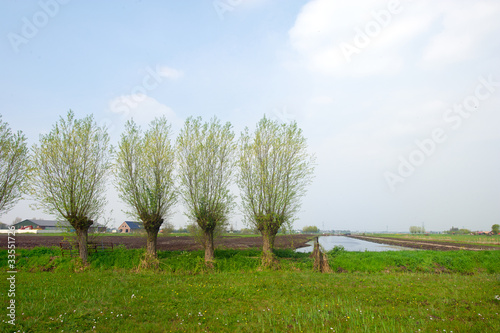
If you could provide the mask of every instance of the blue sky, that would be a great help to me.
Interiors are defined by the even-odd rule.
[[[165,114],[172,123],[175,137],[187,116],[201,116],[207,120],[213,116],[232,123],[237,134],[247,126],[252,129],[264,114],[283,122],[297,120],[318,160],[314,179],[294,226],[316,225],[322,228],[367,231],[407,231],[411,225],[425,226],[427,230],[445,231],[453,226],[488,231],[493,223],[500,223],[500,131],[500,38],[500,3],[494,0],[466,1],[420,1],[314,0],[310,1],[232,0],[182,1],[111,1],[43,0],[38,1],[5,1],[0,4],[0,69],[0,113],[14,130],[23,130],[31,145],[71,108],[80,117],[92,113],[98,122],[107,125],[113,142],[117,142],[126,120],[132,117],[144,126],[156,116]],[[16,218],[53,218],[30,208],[30,200],[24,200],[0,219],[9,224]],[[108,215],[116,226],[129,217],[122,212],[124,208],[110,184]],[[172,219],[177,228],[186,224],[180,205]],[[238,228],[243,227],[240,216],[235,214],[231,222]]]

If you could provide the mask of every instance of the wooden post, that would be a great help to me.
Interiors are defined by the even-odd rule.
[[[319,273],[331,272],[331,268],[329,266],[327,256],[326,254],[321,252],[318,237],[315,238],[313,254],[312,252],[311,256],[314,258],[314,265],[313,269],[316,271],[321,272]]]

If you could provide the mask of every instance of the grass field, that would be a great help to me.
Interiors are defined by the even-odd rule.
[[[259,271],[260,251],[256,249],[244,250],[217,250],[214,270],[207,270],[203,263],[203,252],[159,252],[161,271],[151,272],[135,270],[145,250],[130,250],[119,248],[113,252],[92,254],[89,267],[82,269],[74,258],[61,257],[58,248],[37,248],[32,250],[18,249],[16,284],[16,327],[2,321],[2,330],[6,332],[210,332],[486,332],[498,332],[500,319],[500,251],[450,251],[353,252],[331,251],[329,258],[334,274],[321,274],[312,271],[312,260],[306,255],[287,250],[276,251],[281,267],[279,271]],[[6,309],[8,287],[6,279],[0,281],[0,296]],[[2,269],[6,271],[6,250],[0,250]]]
[[[445,241],[444,242],[458,243],[481,244],[495,246],[500,247],[500,235],[459,235],[437,234],[376,234],[373,236],[381,237],[400,238],[418,240]]]
[[[165,332],[174,331],[197,332],[402,332],[498,332],[500,304],[493,293],[498,292],[499,277],[483,273],[471,276],[452,274],[443,275],[415,273],[367,274],[318,274],[310,272],[250,272],[243,275],[236,272],[192,275],[144,274],[107,271],[103,272],[88,271],[81,273],[19,273],[18,278],[18,318],[16,329],[27,332],[77,332]]]

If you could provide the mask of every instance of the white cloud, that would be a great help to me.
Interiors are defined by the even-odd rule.
[[[156,117],[164,116],[175,126],[179,126],[182,122],[172,109],[153,98],[143,94],[137,94],[133,95],[122,95],[110,101],[109,106],[111,112],[121,115],[123,121],[133,118],[136,123],[143,125],[149,124]]]
[[[489,36],[493,41],[497,39],[498,29],[500,29],[500,20],[498,20],[500,13],[500,3],[487,0],[485,1],[464,2],[459,6],[450,5],[443,9],[441,22],[442,30],[431,38],[430,42],[425,49],[423,54],[422,65],[426,67],[432,67],[441,66],[445,64],[461,62],[478,56],[483,51],[482,45]]]
[[[403,49],[399,47],[410,38],[428,27],[431,20],[423,14],[405,19],[410,11],[415,11],[419,6],[404,2],[396,8],[390,7],[387,1],[380,0],[374,1],[361,0],[353,1],[344,1],[314,0],[304,6],[289,34],[291,45],[300,55],[309,69],[326,74],[360,76],[381,73],[395,73],[403,66],[403,58],[400,53]]]
[[[500,24],[498,18],[500,11],[500,1],[484,0],[478,2],[454,1],[435,2],[427,0],[417,2],[399,1],[399,7],[391,7],[389,0],[357,0],[347,1],[313,0],[303,7],[289,33],[290,44],[300,57],[299,62],[312,71],[329,75],[362,76],[378,74],[395,74],[412,59],[407,54],[422,55],[422,64],[426,66],[437,65],[469,59],[482,51],[480,43],[493,32],[498,31]]]

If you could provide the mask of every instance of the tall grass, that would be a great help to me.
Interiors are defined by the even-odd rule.
[[[410,272],[471,274],[483,272],[492,273],[500,273],[500,251],[398,251],[376,252],[348,252],[337,249],[329,252],[329,262],[332,269],[336,272],[363,272],[367,273],[388,272]],[[25,249],[17,249],[17,269],[28,271],[73,271],[81,268],[77,259],[66,256],[62,256],[59,248],[54,247],[48,248],[40,247],[29,250]],[[127,249],[119,245],[111,252],[99,252],[90,255],[87,269],[96,270],[131,270],[137,268],[144,253],[144,249]],[[254,271],[259,268],[261,251],[257,249],[234,250],[230,249],[215,250],[215,262],[212,271],[219,272],[243,272]],[[158,251],[158,256],[160,263],[160,269],[166,272],[182,274],[194,274],[206,272],[203,251]],[[307,253],[299,253],[292,250],[280,249],[274,252],[279,261],[282,270],[299,271],[313,270],[313,261]],[[0,267],[7,267],[7,250],[0,250]]]
[[[453,243],[467,243],[477,245],[486,245],[500,247],[500,235],[462,235],[440,234],[377,234],[373,236],[381,237],[398,238],[402,238],[416,240],[441,241]]]

